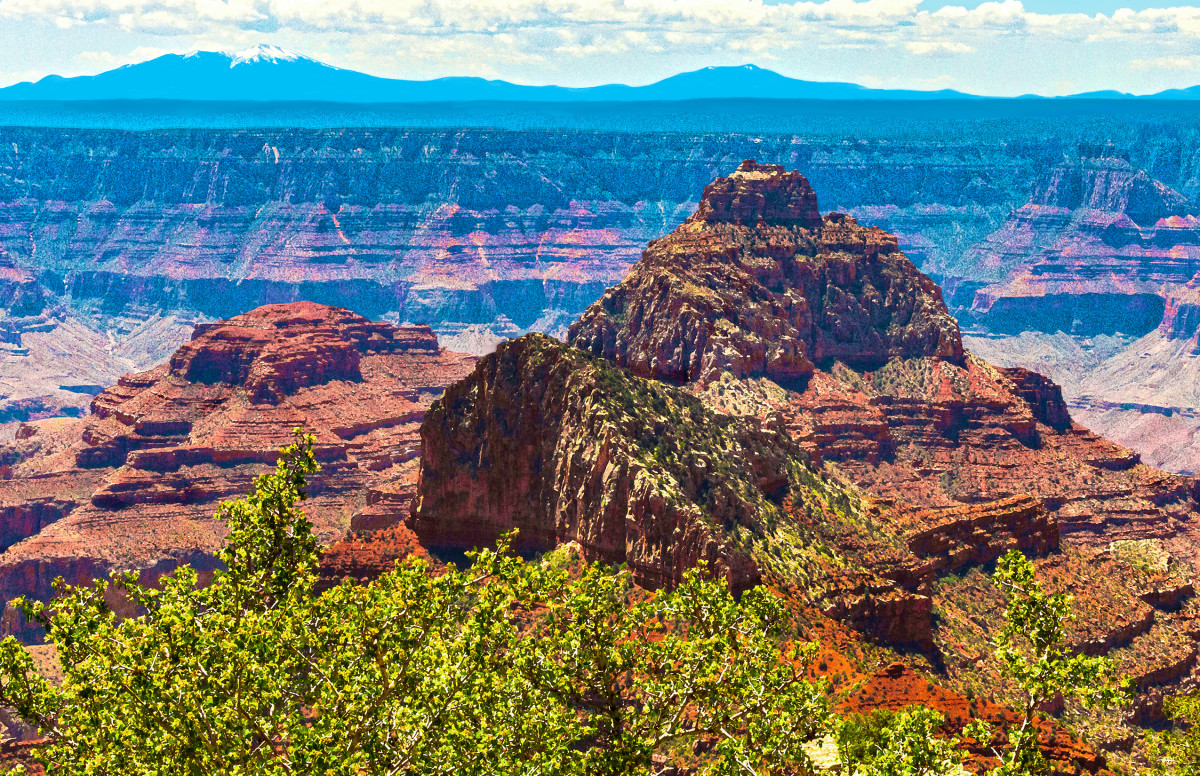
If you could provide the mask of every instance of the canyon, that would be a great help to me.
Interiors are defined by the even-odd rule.
[[[0,594],[49,597],[54,576],[78,583],[123,568],[151,580],[184,562],[209,572],[224,528],[213,516],[217,501],[242,493],[299,425],[315,433],[321,467],[306,508],[324,543],[323,584],[373,577],[412,551],[448,560],[517,528],[517,550],[536,553],[571,544],[588,560],[625,564],[647,589],[671,585],[702,560],[738,589],[768,583],[794,604],[862,692],[842,699],[853,708],[883,707],[915,692],[959,713],[976,699],[1001,718],[1008,691],[988,651],[1003,600],[984,577],[986,566],[1011,547],[1031,555],[1046,586],[1075,594],[1079,613],[1069,637],[1080,650],[1112,656],[1139,684],[1138,704],[1124,716],[1088,718],[1081,729],[1107,756],[1047,722],[1042,742],[1063,772],[1099,773],[1143,724],[1161,721],[1161,698],[1199,679],[1194,578],[1199,489],[1194,479],[1148,467],[1135,453],[1076,424],[1059,385],[1025,368],[994,366],[968,348],[940,288],[902,252],[896,236],[842,213],[823,213],[810,180],[782,166],[746,161],[705,187],[693,212],[667,236],[651,241],[639,260],[565,330],[566,343],[535,332],[506,341],[482,358],[448,349],[429,325],[380,322],[349,310],[308,301],[265,305],[221,321],[200,323],[163,364],[124,376],[90,400],[89,415],[24,421],[2,445]],[[9,608],[0,627],[30,642],[40,635]]]
[[[243,313],[261,305],[305,299],[345,307],[374,320],[430,325],[448,348],[482,355],[503,339],[534,330],[563,337],[569,324],[637,261],[644,244],[671,231],[691,213],[705,184],[746,157],[769,158],[804,171],[831,208],[894,234],[905,253],[945,290],[949,311],[963,322],[971,347],[996,364],[1033,368],[1060,382],[1079,420],[1173,471],[1196,471],[1189,395],[1157,396],[1181,386],[1178,362],[1190,362],[1183,334],[1137,342],[1158,325],[1187,329],[1185,261],[1171,264],[1173,292],[1158,292],[1148,276],[1104,302],[1083,284],[1059,283],[1052,294],[999,292],[1018,287],[1006,273],[1054,242],[1102,247],[1118,233],[1122,257],[1176,254],[1189,245],[1191,206],[1200,191],[1200,141],[1185,114],[1160,107],[1138,110],[912,106],[901,104],[860,108],[808,105],[765,119],[757,132],[730,117],[755,114],[748,104],[732,114],[660,114],[658,129],[631,113],[629,131],[598,115],[544,116],[513,109],[490,128],[97,129],[0,127],[0,438],[11,438],[20,420],[85,414],[94,395],[124,374],[160,364],[201,323]],[[1079,305],[1139,319],[1140,333],[1083,330],[1059,322]],[[1144,221],[1169,191],[1163,225],[1088,226],[1102,213],[1114,224],[1124,207]],[[1002,312],[1019,299],[1036,307],[1027,315]],[[1005,297],[999,307],[984,301],[993,292]]]
[[[1162,696],[1197,684],[1196,519],[1195,367],[1198,141],[1177,123],[1072,124],[1050,141],[1044,121],[1002,127],[962,120],[951,134],[902,114],[883,122],[827,117],[795,135],[539,130],[0,130],[0,591],[48,598],[55,575],[77,583],[116,569],[137,569],[149,580],[184,562],[208,572],[224,531],[212,515],[218,500],[242,493],[299,424],[317,433],[323,469],[308,507],[324,543],[323,584],[373,577],[412,551],[446,558],[519,527],[522,552],[576,543],[588,559],[626,564],[645,587],[668,585],[703,558],[738,588],[766,582],[803,605],[814,627],[842,646],[822,654],[877,691],[845,702],[867,709],[905,697],[937,697],[948,711],[1006,696],[987,647],[1003,604],[985,580],[985,566],[1013,546],[1035,557],[1044,584],[1077,596],[1076,647],[1112,657],[1138,681],[1139,701],[1127,716],[1089,719],[1081,729],[1116,761],[1142,724],[1160,723]],[[1065,771],[1100,772],[1105,758],[1055,728],[1045,730]],[[0,629],[34,642],[41,636],[7,608]],[[1122,143],[1088,145],[1100,130]]]
[[[1200,237],[1196,209],[1184,195],[1117,156],[1085,158],[1050,170],[1026,202],[1000,228],[966,253],[963,262],[975,268],[980,286],[965,317],[983,328],[971,346],[1001,364],[1031,366],[1061,382],[1075,417],[1091,428],[1139,451],[1147,462],[1177,471],[1196,472],[1194,375],[1200,364],[1196,359],[1197,326],[1192,307],[1200,270]]]
[[[954,692],[970,697],[1003,697],[1006,687],[989,651],[1002,605],[1001,595],[983,576],[985,566],[1014,546],[1033,557],[1044,585],[1076,596],[1079,615],[1068,636],[1080,651],[1111,655],[1141,690],[1127,717],[1093,717],[1083,728],[1109,750],[1125,746],[1139,724],[1161,720],[1161,696],[1197,681],[1193,590],[1200,491],[1194,479],[1149,468],[1137,455],[1073,422],[1059,386],[1028,369],[995,367],[968,350],[938,288],[899,251],[895,237],[837,212],[821,216],[810,182],[783,167],[748,161],[707,187],[696,212],[667,237],[654,241],[623,281],[610,289],[569,328],[568,342],[595,360],[531,335],[506,343],[432,409],[422,430],[424,454],[411,526],[423,543],[462,550],[516,528],[535,551],[571,542],[589,559],[628,564],[643,585],[669,585],[684,566],[705,558],[736,588],[760,579],[924,667]]]

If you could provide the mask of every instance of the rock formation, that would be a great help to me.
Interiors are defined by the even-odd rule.
[[[1158,328],[1172,287],[1186,285],[1200,269],[1200,231],[1187,198],[1120,158],[1086,158],[1054,168],[1039,184],[1028,203],[1019,208],[999,230],[970,251],[966,260],[981,267],[984,276],[1000,280],[976,293],[974,311],[991,331],[1059,331],[1084,335],[1121,333],[1140,336]]]
[[[410,525],[425,548],[462,550],[494,544],[503,534],[516,528],[518,550],[545,551],[567,542],[580,546],[584,559],[628,566],[638,584],[652,588],[675,585],[686,570],[704,561],[739,591],[766,579],[820,605],[828,613],[888,643],[931,648],[931,600],[923,594],[940,562],[924,559],[980,550],[996,534],[1032,547],[1057,546],[1057,531],[1036,502],[1020,505],[1018,517],[962,520],[966,530],[955,530],[943,521],[910,549],[879,536],[880,511],[844,481],[816,472],[783,427],[755,418],[715,413],[692,395],[660,382],[629,375],[610,363],[536,334],[508,342],[479,362],[471,376],[452,387],[431,407],[422,425],[422,455],[417,501]]]
[[[953,604],[930,597],[940,576],[990,562],[1012,546],[1041,556],[1060,550],[1060,532],[1076,543],[1099,548],[1114,540],[1156,537],[1182,544],[1179,527],[1194,511],[1193,483],[1143,467],[1133,454],[1072,424],[1056,385],[1030,371],[997,369],[966,352],[936,287],[897,251],[891,237],[836,215],[816,219],[814,196],[801,175],[748,161],[733,175],[710,186],[695,215],[671,235],[651,244],[641,261],[570,329],[572,344],[631,373],[623,389],[610,380],[564,378],[603,368],[557,347],[518,340],[482,362],[470,380],[452,389],[426,420],[419,503],[412,526],[424,543],[464,547],[492,541],[506,528],[523,528],[530,546],[544,549],[560,541],[578,541],[598,559],[629,563],[643,583],[664,585],[680,572],[674,563],[702,556],[643,550],[622,533],[629,526],[639,538],[662,520],[679,536],[693,535],[678,514],[626,506],[631,480],[633,423],[625,418],[594,429],[589,418],[613,414],[595,409],[653,378],[681,384],[722,415],[757,418],[786,433],[811,460],[836,465],[814,483],[846,475],[875,499],[854,496],[855,520],[840,521],[821,510],[820,529],[784,506],[797,528],[788,540],[794,547],[820,536],[824,547],[855,561],[843,569],[792,566],[760,551],[750,553],[760,575],[821,604],[827,613],[887,642],[929,648],[934,644],[933,609]],[[625,405],[619,416],[642,415],[647,427],[669,437],[690,420],[666,424],[648,400]],[[693,511],[715,472],[697,465],[675,499]],[[725,500],[721,514],[728,525],[771,524]],[[742,556],[728,547],[713,556],[741,564]],[[610,452],[614,433],[624,454]],[[1140,590],[1120,594],[1140,603]]]
[[[402,327],[372,322],[347,310],[309,303],[266,306],[223,322],[201,326],[167,363],[147,372],[127,376],[92,400],[92,415],[76,421],[41,421],[26,426],[32,433],[9,445],[9,477],[0,482],[0,593],[6,601],[19,594],[48,596],[55,575],[75,582],[116,568],[141,569],[152,576],[183,562],[211,569],[210,553],[218,547],[225,529],[213,517],[217,501],[244,493],[254,476],[270,466],[296,426],[315,432],[322,474],[314,481],[307,510],[324,542],[333,542],[353,531],[391,529],[378,547],[353,539],[330,550],[329,574],[359,577],[411,548],[401,535],[415,484],[419,425],[427,407],[444,387],[469,373],[475,358],[441,349],[428,326]],[[5,626],[20,631],[20,625],[8,616]]]
[[[967,352],[936,286],[897,251],[894,238],[835,214],[814,222],[805,197],[795,212],[745,210],[748,219],[709,221],[705,214],[730,209],[701,203],[697,213],[672,234],[653,243],[624,281],[605,293],[570,329],[570,343],[642,374],[687,383],[718,410],[739,414],[779,413],[799,444],[817,458],[833,461],[859,485],[889,501],[945,506],[1031,494],[1055,513],[1062,531],[1080,541],[1110,542],[1115,525],[1135,536],[1174,536],[1173,517],[1186,519],[1194,507],[1191,481],[1148,470],[1135,455],[1072,424],[1057,386],[1026,370],[998,370]],[[788,201],[775,192],[808,189],[800,175],[746,161],[729,182],[717,181],[708,193],[742,189],[735,201],[752,201],[748,187],[764,190],[763,201]]]
[[[629,565],[638,584],[652,588],[677,583],[684,571],[702,561],[721,571],[738,591],[761,581],[748,546],[740,546],[735,529],[772,521],[768,514],[790,489],[791,451],[786,437],[761,431],[755,423],[714,415],[688,394],[626,375],[609,365],[536,334],[502,344],[495,354],[484,357],[468,379],[451,387],[431,408],[422,427],[423,460],[412,527],[425,547],[469,548],[494,544],[506,530],[519,529],[516,548],[546,551],[561,542],[578,542],[586,559]]]
[[[673,381],[709,383],[726,371],[737,377],[765,376],[784,384],[810,378],[815,366],[839,360],[858,366],[878,365],[903,355],[937,356],[957,363],[964,357],[957,326],[942,304],[940,290],[898,251],[895,238],[878,229],[862,228],[850,217],[835,214],[822,221],[816,211],[816,197],[805,178],[779,167],[746,161],[728,178],[720,178],[708,187],[695,215],[667,238],[653,242],[627,278],[606,293],[569,331],[574,345],[629,369],[636,375]]]
[[[969,639],[958,638],[957,622],[973,622],[976,590],[988,587],[978,569],[1013,546],[1039,557],[1039,572],[1051,586],[1095,577],[1096,563],[1108,570],[1072,637],[1080,649],[1118,654],[1147,688],[1157,682],[1177,682],[1193,668],[1195,646],[1176,614],[1154,609],[1146,600],[1168,601],[1190,611],[1185,588],[1154,571],[1144,580],[1134,559],[1099,559],[1110,547],[1158,543],[1189,575],[1194,573],[1196,482],[1142,465],[1137,456],[1073,423],[1058,386],[1028,369],[998,369],[965,350],[937,288],[897,251],[891,237],[834,214],[813,220],[807,188],[798,174],[749,162],[707,191],[720,202],[705,203],[674,233],[653,243],[623,282],[607,292],[570,330],[570,343],[645,376],[674,381],[722,414],[770,419],[830,475],[847,477],[869,497],[859,531],[830,535],[830,544],[862,565],[831,576],[824,612],[884,641],[931,646],[947,665],[951,684],[966,689],[992,669],[978,650],[998,620],[994,616]],[[784,572],[777,583],[801,597],[811,596],[812,578],[790,588]],[[950,573],[974,575],[971,585],[950,584]],[[1155,592],[1179,589],[1181,599]]]

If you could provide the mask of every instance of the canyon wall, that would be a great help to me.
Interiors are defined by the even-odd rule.
[[[872,207],[874,223],[900,219],[919,243],[925,221],[981,237],[1000,223],[1005,202],[1018,200],[1032,160],[1005,154],[998,138],[934,148],[928,139],[896,140],[887,128],[857,121],[872,134],[848,145],[843,122],[806,123],[803,134],[768,136],[661,132],[353,129],[185,130],[131,131],[0,128],[0,422],[86,412],[91,396],[123,374],[157,364],[187,337],[194,323],[239,314],[263,304],[307,300],[343,306],[376,320],[430,324],[448,347],[483,354],[501,339],[534,330],[563,335],[567,325],[635,262],[647,241],[667,233],[691,213],[704,185],[746,156],[756,155],[803,168],[840,208]],[[924,239],[921,255],[945,265],[941,241]]]
[[[418,430],[426,410],[446,386],[469,374],[476,357],[442,348],[431,328],[374,322],[341,308],[302,302],[266,306],[218,323],[200,325],[168,361],[148,371],[126,375],[93,399],[87,418],[42,420],[19,425],[15,441],[0,446],[0,600],[26,595],[49,598],[54,577],[80,583],[115,569],[134,569],[149,581],[184,562],[210,572],[227,527],[214,515],[218,502],[245,494],[256,476],[269,470],[298,426],[314,434],[321,474],[314,478],[305,508],[327,550],[326,582],[373,573],[416,548],[404,525],[414,493],[420,449]],[[0,628],[30,639],[39,636],[9,606],[0,622]],[[380,542],[361,541],[367,533],[382,533]]]
[[[1048,370],[1086,421],[1176,470],[1200,470],[1190,426],[1176,422],[1189,405],[1181,397],[1157,402],[1129,391],[1075,390],[1074,382],[1095,365],[1060,351],[1049,366],[1017,339],[1030,324],[1051,338],[1060,327],[1071,337],[1111,337],[1112,321],[1120,319],[1126,340],[1165,325],[1173,332],[1195,329],[1188,293],[1166,294],[1142,279],[1118,295],[1073,264],[1054,288],[999,295],[982,323],[970,311],[979,291],[1002,282],[1033,248],[1017,231],[1069,223],[1080,208],[1130,213],[1137,231],[1112,218],[1088,229],[1126,254],[1166,255],[1195,231],[1186,218],[1200,190],[1200,136],[1183,113],[1111,110],[1103,115],[1062,108],[930,108],[898,104],[861,110],[815,106],[778,117],[752,132],[742,120],[719,132],[720,115],[682,124],[678,116],[642,117],[625,127],[534,128],[536,117],[496,122],[530,129],[107,129],[0,128],[0,439],[14,432],[2,424],[55,415],[84,416],[94,394],[127,373],[158,364],[189,336],[193,324],[239,314],[262,304],[306,299],[346,307],[375,320],[430,324],[448,348],[487,353],[502,339],[535,330],[562,336],[570,322],[636,261],[646,243],[669,232],[691,214],[705,185],[750,155],[800,169],[823,195],[823,205],[889,231],[912,260],[942,286],[950,311],[963,320],[970,336],[986,332],[993,362]],[[1134,359],[1133,350],[1111,368],[1130,386],[1170,370]],[[1104,172],[1080,172],[1088,159],[1108,159]],[[1153,264],[1179,276],[1188,260]],[[1172,444],[1157,445],[1167,416]],[[1036,223],[1025,215],[1025,204],[1040,207]],[[1090,343],[1075,339],[1073,346],[1097,355]]]
[[[1146,462],[1191,474],[1200,471],[1196,386],[1200,370],[1200,319],[1195,314],[1200,272],[1200,210],[1184,194],[1118,156],[1099,156],[1053,167],[1041,177],[1030,198],[998,230],[965,253],[964,265],[976,268],[978,281],[992,281],[977,289],[969,309],[960,309],[961,318],[975,329],[971,346],[997,363],[1035,368],[1060,382],[1075,417],[1091,428],[1140,452]]]

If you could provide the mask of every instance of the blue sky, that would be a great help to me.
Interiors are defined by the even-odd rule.
[[[1157,2],[1081,2],[1077,0],[997,0],[960,2],[935,0],[479,0],[0,0],[0,85],[56,74],[92,73],[165,53],[204,49],[237,50],[267,42],[341,66],[390,77],[429,78],[445,75],[477,75],[521,82],[584,85],[611,82],[644,83],[707,65],[756,64],[800,79],[853,81],[875,87],[950,88],[984,94],[1061,94],[1106,88],[1141,93],[1200,84],[1200,7]]]

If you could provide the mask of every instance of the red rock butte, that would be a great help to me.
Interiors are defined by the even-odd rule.
[[[727,372],[737,377],[763,376],[783,382],[808,380],[817,365],[839,361],[855,366],[878,366],[893,358],[925,355],[959,363],[964,354],[957,324],[945,308],[940,289],[899,251],[895,237],[877,228],[863,227],[845,214],[818,215],[816,196],[805,178],[778,165],[763,165],[747,160],[731,175],[708,186],[695,214],[668,236],[653,242],[620,285],[610,288],[569,330],[571,344],[629,369],[636,375],[673,381],[706,383]]]
[[[705,189],[700,205],[693,219],[712,223],[725,222],[751,224],[760,221],[770,224],[787,225],[812,229],[821,227],[816,194],[807,180],[797,171],[787,172],[782,165],[760,164],[752,160],[745,160],[731,176],[719,178]]]
[[[1073,423],[1057,384],[1029,370],[997,368],[966,350],[938,287],[898,250],[894,236],[837,213],[817,218],[802,175],[751,161],[709,187],[695,214],[671,234],[653,242],[623,281],[607,291],[570,329],[569,343],[636,376],[674,383],[723,417],[750,418],[785,432],[829,483],[848,482],[862,500],[857,518],[838,524],[846,510],[827,510],[808,536],[824,535],[850,565],[824,579],[822,612],[882,641],[930,649],[944,661],[944,680],[956,688],[977,687],[989,643],[1002,608],[979,568],[1017,547],[1037,558],[1039,573],[1050,589],[1074,591],[1080,616],[1070,636],[1081,650],[1113,653],[1144,690],[1136,714],[1154,720],[1162,692],[1200,673],[1193,623],[1200,614],[1190,587],[1199,536],[1197,480],[1144,466],[1136,454]],[[475,422],[439,408],[421,430],[427,451],[417,512],[413,524],[422,535],[452,540],[451,524],[498,530],[524,521],[542,530],[543,542],[574,541],[597,557],[623,557],[644,580],[669,580],[678,575],[670,552],[630,553],[631,543],[611,549],[605,522],[578,504],[591,494],[604,511],[624,506],[598,485],[612,468],[606,456],[634,433],[618,411],[603,433],[581,434],[577,422],[543,424],[525,440],[503,440],[508,449],[542,449],[519,480],[522,492],[544,492],[547,479],[589,470],[566,489],[571,500],[540,507],[504,501],[505,463],[492,459],[502,428],[525,428],[499,419],[531,411],[514,396],[542,406],[565,403],[554,384],[532,381],[501,392],[454,390]],[[686,535],[685,523],[650,526],[647,510],[630,509],[637,535]],[[812,600],[819,586],[806,571],[792,592]],[[1124,553],[1146,551],[1168,560],[1143,568]],[[763,577],[771,580],[776,556],[753,555]],[[770,525],[804,525],[803,510],[786,510],[786,514]],[[486,359],[471,379],[483,385],[500,355]],[[722,457],[704,453],[680,483]],[[612,382],[606,390],[639,396],[637,384]],[[570,402],[598,408],[600,400],[583,391]],[[661,422],[656,409],[641,425]]]
[[[399,327],[369,321],[347,310],[309,302],[264,306],[226,321],[197,325],[191,341],[180,347],[170,360],[170,374],[193,383],[238,385],[244,387],[256,403],[276,403],[300,389],[336,380],[361,381],[360,361],[364,355],[401,352],[438,353],[437,338],[428,327]]]
[[[79,582],[112,569],[140,569],[152,577],[183,562],[211,569],[211,553],[220,545],[225,527],[212,517],[218,500],[244,495],[254,476],[266,470],[299,425],[315,434],[323,472],[313,482],[306,510],[325,542],[336,542],[348,533],[385,530],[383,546],[368,546],[359,539],[334,546],[328,567],[354,574],[356,569],[379,567],[414,548],[401,523],[409,512],[420,453],[418,430],[425,411],[445,387],[468,374],[476,358],[442,349],[430,328],[373,322],[344,309],[303,302],[266,306],[221,322],[201,325],[166,365],[124,378],[92,400],[92,416],[78,420],[29,424],[9,452],[10,477],[0,483],[0,594],[6,601],[19,594],[47,597],[55,575]],[[30,636],[10,612],[3,626]]]

